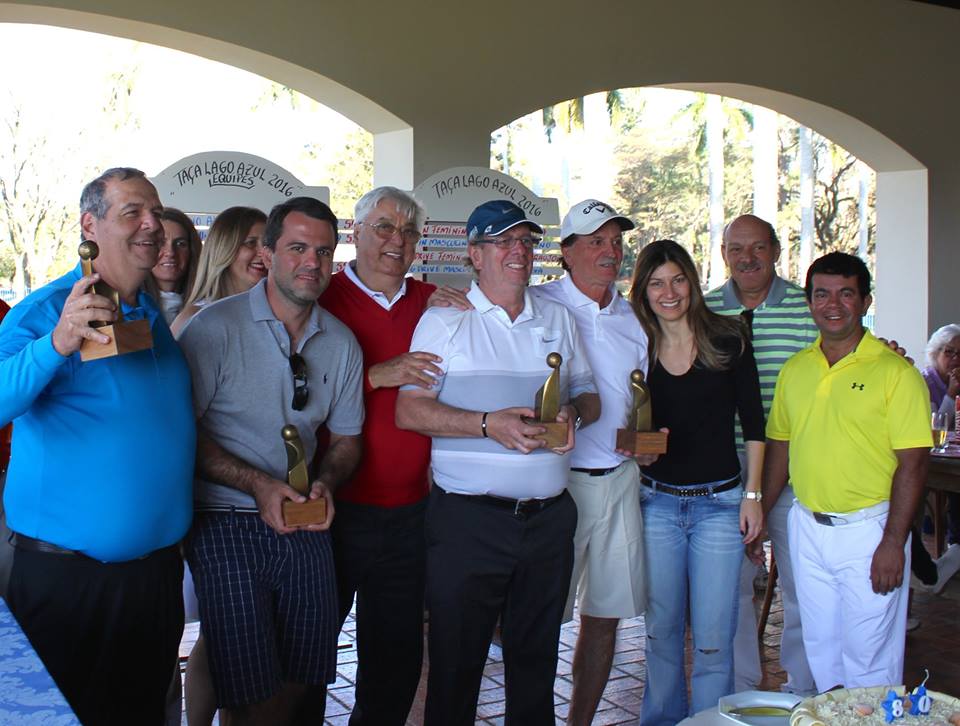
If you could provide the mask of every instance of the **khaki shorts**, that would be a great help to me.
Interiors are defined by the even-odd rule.
[[[574,541],[574,568],[563,621],[572,620],[575,597],[581,614],[605,618],[631,618],[643,614],[646,606],[646,581],[643,562],[643,528],[639,497],[640,480],[638,467],[634,461],[625,461],[611,473],[601,476],[592,476],[586,473],[569,471],[568,489],[578,507],[578,523]]]

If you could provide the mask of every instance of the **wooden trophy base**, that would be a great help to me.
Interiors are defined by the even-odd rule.
[[[562,447],[566,445],[568,436],[568,424],[564,422],[556,422],[548,423],[535,421],[531,421],[531,425],[541,426],[546,428],[546,432],[532,437],[545,442],[545,446],[550,449]]]
[[[135,321],[120,322],[96,328],[97,332],[107,335],[110,339],[108,343],[102,344],[89,340],[84,340],[80,350],[81,360],[85,362],[124,354],[152,348],[153,344],[149,319],[140,319]]]
[[[618,428],[617,435],[616,448],[638,454],[664,454],[667,450],[667,432],[636,432]]]
[[[313,500],[308,500],[302,504],[286,499],[282,504],[282,510],[285,525],[290,527],[319,524],[325,523],[327,515],[326,499],[320,498]]]

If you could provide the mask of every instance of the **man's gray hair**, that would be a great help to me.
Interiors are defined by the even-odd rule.
[[[931,367],[936,367],[936,357],[945,346],[954,338],[960,336],[960,325],[956,324],[949,324],[940,328],[933,333],[930,338],[925,349],[925,354],[927,365]]]
[[[380,186],[363,195],[355,204],[354,215],[355,224],[363,221],[370,212],[381,202],[385,200],[394,202],[399,213],[413,222],[418,230],[422,230],[426,217],[426,211],[420,202],[407,192],[391,186]]]
[[[80,201],[80,210],[81,214],[88,212],[92,213],[96,219],[103,219],[108,211],[108,207],[105,198],[106,189],[108,181],[114,179],[125,181],[132,178],[146,178],[145,172],[137,169],[128,167],[115,167],[107,170],[86,185],[82,191]]]

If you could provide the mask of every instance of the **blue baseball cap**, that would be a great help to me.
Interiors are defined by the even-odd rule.
[[[527,224],[540,235],[544,233],[544,229],[534,222],[528,219],[522,209],[512,202],[505,200],[492,200],[475,208],[467,220],[467,239],[471,242],[479,238],[490,236],[496,236],[520,224]]]

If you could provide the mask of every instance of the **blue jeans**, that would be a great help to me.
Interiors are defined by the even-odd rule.
[[[691,714],[716,706],[718,698],[734,691],[733,645],[737,616],[739,570],[744,551],[739,525],[742,485],[721,493],[698,497],[681,497],[661,492],[644,485],[641,489],[641,505],[644,521],[644,556],[649,580],[646,631],[647,680],[641,715],[643,726],[673,726]],[[692,702],[688,704],[684,667],[684,648],[688,595],[693,637]]]

